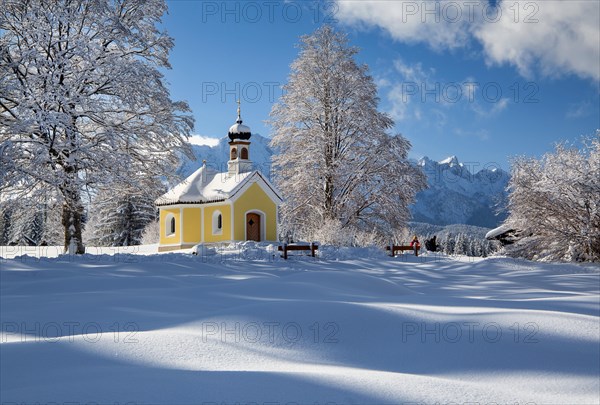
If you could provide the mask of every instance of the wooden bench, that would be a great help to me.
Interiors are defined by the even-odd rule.
[[[310,251],[312,257],[315,257],[315,251],[318,250],[318,245],[314,243],[308,244],[301,244],[303,245],[295,244],[285,244],[278,246],[278,251],[283,251],[283,258],[287,260],[288,256],[288,251]]]
[[[420,245],[413,246],[401,245],[388,245],[387,247],[386,245],[386,250],[391,251],[391,255],[392,257],[395,255],[396,251],[414,251],[416,257],[417,255],[418,257],[418,252],[421,248]]]

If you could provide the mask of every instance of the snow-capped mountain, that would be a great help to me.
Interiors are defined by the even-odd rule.
[[[455,155],[441,161],[437,162],[425,157],[417,161],[427,176],[429,188],[417,194],[416,198],[417,202],[411,207],[414,221],[424,222],[438,225],[459,224],[466,224],[492,228],[498,226],[506,217],[506,212],[501,208],[506,206],[507,194],[505,190],[509,180],[509,174],[497,167],[482,167],[477,163],[461,163]]]
[[[428,178],[429,189],[417,194],[417,202],[411,208],[414,221],[439,225],[458,224],[466,224],[490,228],[498,226],[506,217],[505,213],[496,215],[497,207],[505,205],[507,195],[505,190],[510,175],[498,168],[484,168],[474,173],[479,167],[475,164],[461,163],[455,155],[438,162],[425,157],[414,163],[421,166]],[[179,175],[185,178],[201,166],[204,159],[210,167],[222,172],[227,171],[228,149],[228,138],[196,138],[191,144],[196,161],[185,159],[178,170]],[[251,138],[250,157],[254,164],[265,175],[271,179],[271,158],[273,151],[269,145],[269,139],[254,133]]]
[[[227,165],[229,154],[229,138],[226,136],[219,139],[198,137],[190,142],[196,161],[184,158],[182,163],[177,172],[180,176],[184,178],[190,175],[202,165],[203,160],[206,160],[206,164],[220,172],[225,172],[228,170]],[[250,149],[250,160],[254,163],[254,167],[260,170],[266,176],[270,178],[271,166],[271,157],[273,152],[269,145],[270,140],[258,134],[252,134]]]

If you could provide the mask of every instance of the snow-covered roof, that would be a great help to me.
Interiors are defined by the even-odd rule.
[[[236,123],[229,128],[228,135],[231,140],[239,139],[240,140],[248,140],[251,136],[251,132],[250,128],[242,123],[240,106],[239,99],[238,101],[237,118]]]
[[[157,206],[169,205],[181,203],[205,203],[222,201],[230,198],[237,193],[250,178],[257,177],[263,180],[267,187],[274,193],[277,198],[282,199],[274,188],[258,171],[250,171],[232,175],[227,172],[219,172],[206,166],[203,166],[197,170],[176,186],[154,201]]]
[[[164,205],[180,203],[201,203],[221,201],[230,197],[232,191],[246,179],[252,172],[242,173],[235,175],[229,175],[229,173],[220,173],[213,169],[204,165],[197,170],[176,186],[160,197],[155,201],[156,205]]]
[[[512,228],[506,225],[502,225],[488,232],[485,236],[486,239],[493,239],[500,235],[501,235],[511,230],[512,230]]]
[[[251,131],[249,127],[245,125],[240,122],[236,122],[236,123],[232,125],[229,129],[228,133],[231,134],[246,134],[251,133]]]

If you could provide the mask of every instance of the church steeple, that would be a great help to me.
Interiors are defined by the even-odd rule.
[[[236,123],[229,128],[228,136],[232,142],[237,139],[242,140],[249,140],[251,136],[250,128],[242,123],[241,113],[240,100],[238,100],[237,114],[237,118]]]
[[[240,100],[238,100],[237,115],[236,123],[229,128],[228,135],[230,139],[229,146],[230,144],[228,167],[228,171],[230,175],[238,174],[252,170],[252,163],[249,158],[249,151],[251,132],[249,127],[243,124],[241,113]]]

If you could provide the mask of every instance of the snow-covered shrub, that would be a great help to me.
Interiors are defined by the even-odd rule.
[[[391,240],[385,241],[388,246],[392,242],[395,244],[400,245],[409,244],[415,234],[408,228],[404,227],[396,230],[393,234]]]
[[[381,247],[385,245],[385,236],[383,236],[378,232],[374,229],[370,231],[366,231],[358,229],[355,233],[354,242],[353,246],[360,247]]]
[[[307,234],[305,239],[309,241],[316,241],[323,245],[329,245],[337,247],[345,246],[348,247],[380,247],[386,244],[383,237],[375,230],[369,231],[365,231],[352,226],[343,227],[340,221],[336,220],[326,220],[322,225],[309,234]]]
[[[309,239],[310,240],[318,241],[321,245],[344,246],[352,246],[354,241],[354,234],[351,229],[347,228],[346,229],[342,228],[340,221],[336,220],[326,220],[319,228],[314,231]]]
[[[509,201],[510,216],[505,223],[511,228],[519,230],[521,235],[526,235],[517,244],[506,246],[506,252],[510,255],[548,261],[600,261],[600,131],[591,139],[584,140],[582,148],[559,144],[553,153],[549,153],[539,159],[519,157],[513,161]]]
[[[159,243],[160,235],[160,225],[159,221],[151,221],[144,229],[142,233],[141,242],[142,245],[150,244],[154,244]]]

